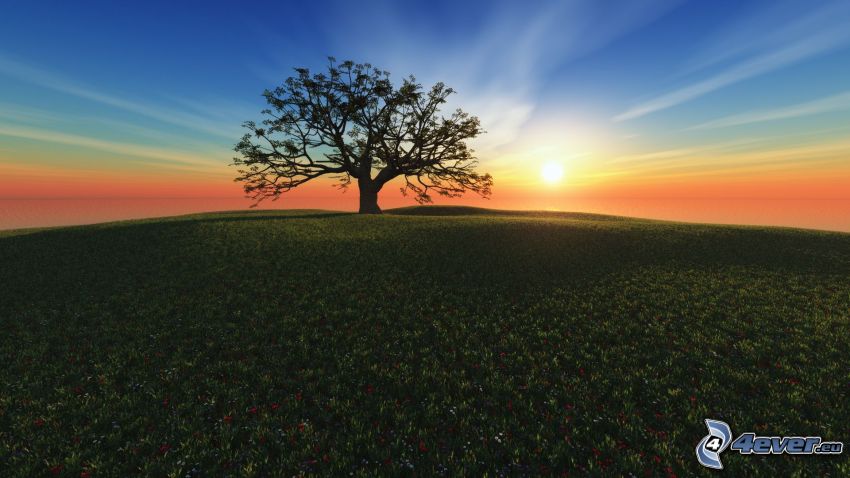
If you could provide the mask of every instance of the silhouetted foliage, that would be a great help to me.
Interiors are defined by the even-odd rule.
[[[404,177],[403,194],[412,194],[418,203],[432,203],[432,192],[452,198],[471,190],[486,198],[491,194],[492,176],[475,172],[476,160],[466,141],[483,133],[479,119],[459,109],[447,117],[440,115],[440,107],[454,91],[440,82],[425,91],[412,75],[396,88],[389,79],[389,73],[366,63],[338,62],[329,57],[328,72],[312,74],[305,68],[295,68],[297,75],[289,78],[281,86],[263,93],[270,107],[261,112],[266,116],[259,127],[253,120],[243,124],[250,130],[234,148],[242,158],[234,158],[234,164],[242,167],[236,181],[242,181],[247,195],[258,202],[269,197],[276,199],[283,193],[320,176],[331,175],[339,179],[341,188],[349,187],[354,177],[358,183],[361,213],[381,213],[376,200],[384,184],[399,176]]]

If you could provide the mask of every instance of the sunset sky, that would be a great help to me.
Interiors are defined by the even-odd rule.
[[[493,200],[485,202],[473,196],[451,202],[514,209],[580,209],[581,201],[601,199],[731,200],[850,201],[850,2],[688,1],[418,2],[276,2],[262,7],[212,2],[78,2],[6,0],[0,10],[0,199],[77,198],[233,198],[234,208],[244,205],[230,160],[244,120],[260,119],[263,90],[278,85],[299,65],[321,70],[328,56],[370,63],[390,71],[397,80],[412,73],[425,85],[441,80],[458,91],[451,103],[479,116],[488,133],[473,143],[483,169],[495,177]],[[357,209],[355,191],[343,194],[319,180],[273,204],[277,207]],[[391,183],[382,193],[381,207],[410,205]]]

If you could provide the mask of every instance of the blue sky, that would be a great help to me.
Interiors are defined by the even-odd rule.
[[[0,20],[0,165],[8,177],[32,164],[53,168],[198,174],[210,180],[233,175],[226,165],[243,120],[256,119],[263,105],[260,93],[288,76],[294,66],[324,67],[326,56],[370,62],[392,72],[396,79],[414,73],[424,84],[441,80],[458,90],[454,103],[481,117],[489,134],[475,144],[484,164],[520,186],[532,180],[521,173],[543,161],[562,160],[575,187],[607,177],[638,176],[649,182],[668,173],[721,175],[736,168],[768,174],[787,170],[790,163],[845,175],[848,157],[842,146],[850,115],[850,2],[713,1],[419,2],[249,2],[36,2],[4,1]],[[758,154],[778,150],[803,152],[782,161],[760,161]],[[717,167],[711,157],[725,155]]]

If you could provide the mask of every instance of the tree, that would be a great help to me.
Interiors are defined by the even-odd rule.
[[[266,117],[259,126],[251,120],[243,124],[249,131],[234,148],[242,157],[234,159],[234,165],[241,166],[237,180],[243,182],[246,195],[257,203],[267,198],[278,199],[281,194],[318,177],[331,176],[339,181],[338,187],[345,189],[356,179],[360,195],[360,213],[379,214],[378,195],[384,185],[399,176],[404,177],[403,195],[412,194],[419,204],[432,203],[432,192],[447,197],[459,197],[469,190],[488,198],[493,183],[491,175],[475,173],[476,158],[465,142],[483,133],[479,119],[458,109],[447,117],[440,115],[440,107],[454,91],[440,82],[425,91],[412,75],[396,88],[389,79],[389,73],[367,64],[356,64],[350,61],[339,63],[330,57],[327,73],[311,74],[307,68],[295,68],[297,75],[290,77],[280,86],[263,94],[269,106],[261,112]]]

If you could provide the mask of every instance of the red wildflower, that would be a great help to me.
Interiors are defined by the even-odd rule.
[[[295,396],[295,398],[297,401],[301,401],[302,399],[302,394],[301,392],[297,392]]]
[[[298,430],[302,432],[304,431],[306,426],[305,423],[302,422],[298,424]]]
[[[509,400],[508,402],[507,409],[510,411],[514,410],[513,409],[512,400]]]
[[[60,475],[64,467],[63,465],[56,465],[52,467],[49,470],[52,475]]]
[[[169,403],[169,399],[167,396],[165,399],[164,397],[162,404],[164,408],[168,407]]]
[[[668,478],[677,478],[677,476],[673,471],[672,467],[669,467],[669,465],[666,469],[667,475],[668,473]]]
[[[424,441],[420,440],[419,445],[419,451],[423,453],[427,452],[428,450]]]
[[[800,380],[796,378],[793,378],[789,379],[789,381],[791,384],[796,385],[800,383]]]
[[[254,406],[247,411],[251,414],[257,414],[258,412],[258,407]]]
[[[91,473],[87,470],[85,470],[80,473],[80,478],[89,478],[91,477]]]
[[[366,393],[368,394],[372,394],[374,391],[374,387],[371,385],[367,385],[366,388]]]
[[[276,402],[271,404],[271,408],[273,411],[278,409],[280,406],[280,404]]]
[[[39,418],[35,420],[33,422],[35,426],[39,427],[43,426],[45,422],[43,419]]]
[[[695,396],[691,395],[689,398],[690,402],[693,404],[695,404],[697,399],[696,398]]]
[[[159,453],[163,455],[167,453],[171,448],[171,447],[169,444],[165,443],[166,444],[162,444],[159,448]]]
[[[232,423],[233,418],[232,417],[231,415],[225,415],[223,419],[225,423],[229,424]]]
[[[330,462],[330,458],[328,454],[324,454],[322,458],[322,461],[326,463],[328,463]]]
[[[655,455],[654,454],[653,459],[656,463],[660,463],[661,461],[661,457],[657,455]]]
[[[583,368],[580,368],[579,371],[579,375],[584,376],[585,372]]]

